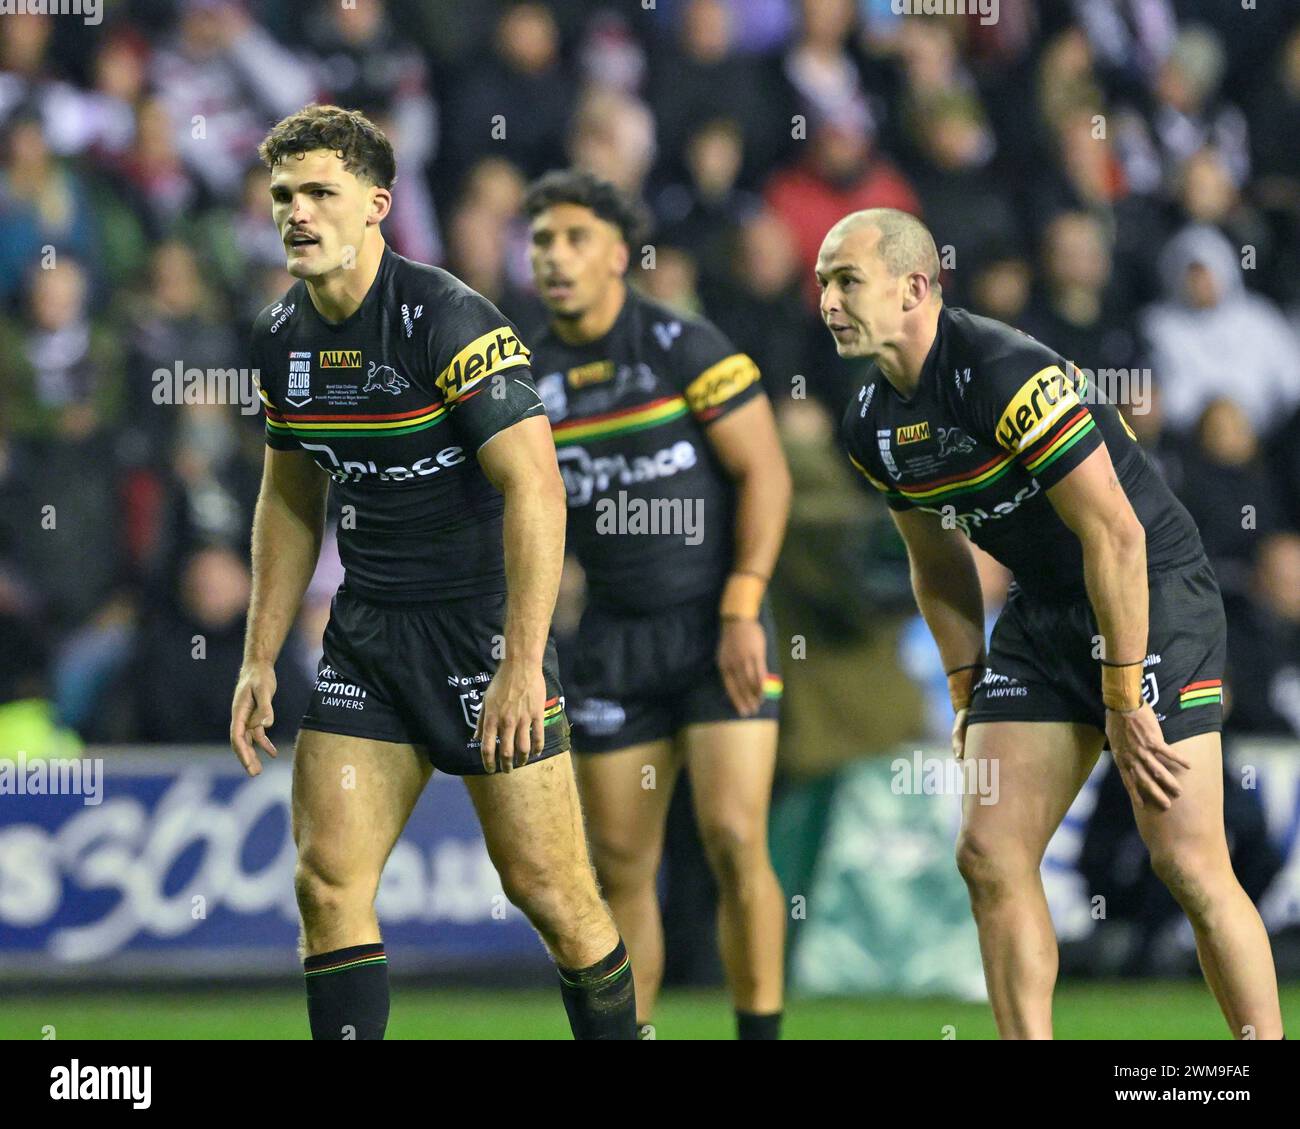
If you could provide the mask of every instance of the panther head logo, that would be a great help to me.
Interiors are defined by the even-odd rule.
[[[410,387],[409,381],[389,365],[378,365],[371,360],[367,376],[367,380],[361,391],[366,392],[377,390],[381,390],[396,396],[403,390]]]

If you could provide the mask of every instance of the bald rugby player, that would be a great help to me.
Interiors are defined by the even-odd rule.
[[[1008,325],[943,305],[935,240],[921,222],[900,210],[874,209],[848,215],[827,233],[816,264],[821,314],[841,357],[870,359],[868,378],[844,414],[843,439],[853,464],[885,498],[909,552],[913,591],[945,664],[955,716],[951,740],[956,757],[997,762],[1001,794],[993,805],[967,794],[956,856],[978,927],[987,988],[1000,1034],[1007,1038],[1050,1038],[1058,950],[1039,872],[1044,849],[1105,746],[1112,751],[1154,868],[1190,919],[1204,976],[1235,1038],[1277,1039],[1283,1036],[1273,959],[1262,919],[1234,876],[1224,832],[1221,739],[1225,620],[1219,589],[1193,521],[1146,458],[1123,418],[1067,359]],[[1014,573],[1015,581],[986,651],[982,599],[969,542],[987,551]]]

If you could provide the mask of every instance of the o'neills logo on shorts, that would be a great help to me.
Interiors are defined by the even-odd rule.
[[[897,427],[896,440],[897,444],[902,445],[927,440],[931,437],[929,421],[922,421],[916,424],[904,425]]]
[[[360,350],[328,350],[320,352],[320,365],[321,369],[330,368],[362,368],[362,354]]]

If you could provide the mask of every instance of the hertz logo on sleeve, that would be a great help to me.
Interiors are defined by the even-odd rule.
[[[362,368],[362,350],[328,350],[320,352],[319,364],[322,369],[333,368]]]
[[[920,423],[898,426],[896,436],[896,444],[902,445],[931,439],[930,426],[927,420]]]
[[[685,391],[685,397],[692,412],[698,415],[717,408],[760,379],[759,369],[748,355],[738,353],[717,362],[694,379]]]
[[[1007,406],[997,424],[996,433],[999,444],[1009,451],[1020,453],[1046,433],[1070,409],[1079,405],[1080,401],[1074,387],[1059,366],[1053,365],[1043,369],[1026,381]]]
[[[530,352],[511,328],[502,327],[482,335],[465,346],[459,352],[437,377],[435,382],[448,403],[455,400],[485,378],[510,369],[529,364]]]

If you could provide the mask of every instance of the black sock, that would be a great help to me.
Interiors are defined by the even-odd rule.
[[[383,1040],[389,1014],[389,993],[386,955],[381,941],[341,949],[305,958],[304,965],[310,1026],[313,1040]]]
[[[575,1039],[636,1040],[637,1032],[633,977],[629,958],[621,938],[614,950],[599,962],[584,969],[572,970],[557,966],[563,1001]]]
[[[764,1014],[745,1012],[736,1010],[738,1040],[779,1040],[783,1012]]]

